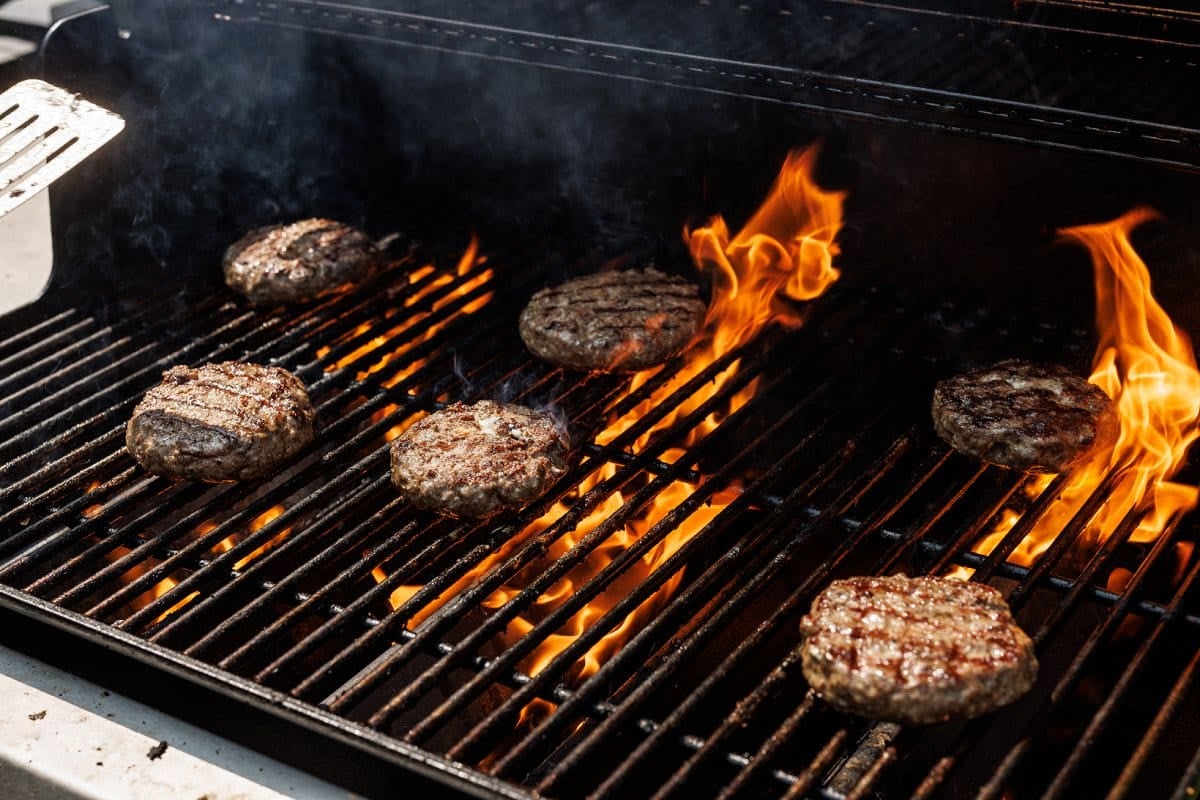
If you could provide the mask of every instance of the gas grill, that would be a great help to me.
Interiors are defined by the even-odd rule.
[[[1195,16],[1186,10],[1060,2],[905,7],[835,1],[762,7],[671,1],[649,13],[599,5],[466,3],[450,20],[439,3],[208,0],[168,13],[133,3],[88,11],[61,23],[44,44],[44,73],[127,116],[127,132],[54,188],[55,272],[44,297],[0,319],[0,641],[371,797],[406,791],[496,797],[1187,797],[1200,786],[1200,738],[1195,725],[1200,632],[1196,515],[1175,516],[1153,542],[1135,542],[1136,511],[1098,545],[1084,539],[1119,478],[1106,476],[1032,565],[1010,557],[1060,498],[1065,476],[1034,493],[1024,477],[953,453],[928,423],[933,382],[968,367],[1018,356],[1087,368],[1094,346],[1085,254],[1050,244],[1049,227],[1110,218],[1138,202],[1152,202],[1168,219],[1139,237],[1165,306],[1196,333],[1198,230],[1194,193],[1200,125],[1192,102]],[[715,211],[743,220],[755,207],[785,151],[823,136],[822,181],[849,188],[838,283],[799,308],[802,326],[770,329],[676,385],[686,353],[635,386],[625,376],[569,373],[536,361],[520,344],[515,319],[532,291],[570,275],[651,262],[685,275],[693,269],[679,229]],[[862,574],[943,574],[957,567],[1003,591],[1042,662],[1034,690],[997,714],[921,729],[838,714],[810,693],[800,670],[798,620],[830,580]],[[135,404],[169,366],[225,360],[277,364],[304,380],[318,413],[317,441],[269,479],[213,487],[148,475],[124,451],[124,427]],[[388,478],[387,441],[420,418],[453,402],[488,398],[554,409],[577,444],[572,468],[541,501],[484,523],[435,518],[398,500]],[[362,287],[295,309],[253,309],[220,283],[221,248],[254,226],[319,213],[398,237],[385,270]],[[1017,521],[986,556],[976,545],[1007,514]],[[605,426],[642,409],[627,429]],[[1193,465],[1175,479],[1196,484]]]

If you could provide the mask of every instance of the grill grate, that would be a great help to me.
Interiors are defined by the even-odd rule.
[[[1102,485],[1033,567],[1004,561],[1053,502],[1058,484],[1027,500],[1021,480],[1000,469],[976,465],[936,442],[925,419],[932,381],[959,366],[1032,351],[1072,364],[1087,358],[1086,334],[844,283],[806,308],[806,326],[729,355],[677,390],[638,424],[605,445],[594,439],[606,419],[632,409],[667,383],[673,364],[630,394],[616,377],[567,375],[530,360],[516,338],[515,314],[534,287],[502,255],[480,260],[471,253],[454,269],[454,256],[410,257],[361,290],[293,312],[248,310],[223,289],[145,301],[109,322],[74,308],[0,344],[0,459],[0,582],[23,593],[4,596],[25,614],[74,616],[152,665],[167,652],[185,675],[239,692],[249,685],[281,693],[283,712],[322,721],[312,736],[344,736],[363,749],[419,747],[436,770],[462,777],[455,760],[482,773],[466,779],[477,790],[554,796],[895,797],[951,795],[982,786],[984,796],[1136,793],[1185,785],[1196,773],[1185,710],[1195,701],[1200,620],[1194,519],[1177,520],[1152,545],[1130,543],[1136,516],[1094,551],[1075,547],[1107,494]],[[919,730],[872,724],[835,713],[807,693],[795,648],[798,619],[829,580],[858,573],[942,572],[958,564],[1003,590],[1038,647],[1043,670],[1031,696],[989,718]],[[318,440],[281,473],[260,484],[206,486],[166,481],[143,473],[123,451],[123,426],[136,401],[169,364],[231,358],[281,364],[303,378],[319,411]],[[482,396],[551,404],[565,412],[580,447],[578,465],[537,505],[488,525],[441,520],[407,509],[389,489],[387,435],[448,402]],[[571,588],[560,605],[539,616],[530,609],[608,537],[682,480],[693,486],[613,562]],[[684,521],[730,490],[737,494],[644,579],[628,587],[615,582]],[[598,612],[564,650],[534,671],[530,656],[578,612],[615,584],[623,594]],[[656,605],[593,676],[579,680],[576,662],[634,610]],[[720,391],[634,452],[631,443],[736,360],[741,370]],[[688,432],[753,380],[758,392],[683,455],[673,453]],[[619,488],[626,501],[556,560],[545,552]],[[1007,507],[1022,510],[1021,520],[987,558],[969,550]],[[570,510],[542,530],[528,527],[561,498]],[[607,464],[612,475],[576,497],[570,488]],[[525,582],[501,606],[484,602],[521,575]]]

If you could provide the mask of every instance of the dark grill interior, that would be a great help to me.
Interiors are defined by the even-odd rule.
[[[212,12],[233,21],[301,28],[574,71],[628,77],[642,81],[761,98],[821,113],[888,121],[1009,141],[1033,141],[1048,147],[1096,152],[1193,169],[1199,168],[1200,121],[1193,95],[1200,68],[1200,22],[1187,11],[1112,15],[1103,3],[1013,4],[990,2],[824,2],[747,4],[674,0],[653,7],[535,3],[516,9],[481,2],[459,4],[451,14],[438,2],[405,2],[399,9],[303,0],[207,0]]]
[[[482,796],[617,797],[1187,797],[1200,783],[1196,668],[1200,642],[1196,515],[1175,519],[1155,542],[1134,542],[1135,512],[1099,547],[1084,541],[1118,478],[1110,474],[1032,567],[1009,558],[1038,521],[1053,515],[1063,478],[1044,488],[954,453],[932,433],[928,401],[939,377],[1008,357],[1053,360],[1085,373],[1094,347],[1083,252],[1049,245],[1049,226],[1110,219],[1140,201],[1163,209],[1170,223],[1141,232],[1158,293],[1179,324],[1195,332],[1197,130],[1193,15],[1184,10],[1063,2],[888,5],[831,1],[768,7],[668,1],[652,12],[588,5],[463,3],[450,22],[441,3],[203,2],[161,25],[160,8],[126,3],[64,24],[44,49],[47,74],[131,115],[126,134],[56,188],[56,269],[43,299],[0,320],[0,605],[9,643],[31,650],[374,797],[454,789]],[[682,356],[634,390],[624,378],[556,371],[527,355],[515,319],[533,290],[569,275],[646,262],[691,275],[678,231],[713,210],[744,221],[787,150],[822,135],[827,139],[821,184],[849,188],[838,284],[804,307],[801,329],[772,328],[671,390]],[[993,716],[918,730],[837,714],[807,691],[797,653],[799,619],[830,580],[862,574],[939,574],[965,568],[1003,591],[1036,646],[1042,669],[1031,693]],[[174,483],[143,472],[124,451],[124,426],[135,404],[168,366],[238,359],[281,365],[303,379],[319,412],[317,442],[270,479],[233,485]],[[485,524],[438,519],[401,503],[388,482],[388,438],[446,403],[485,398],[520,401],[560,413],[578,446],[571,472],[536,505]],[[249,227],[314,214],[342,217],[378,234],[405,230],[388,271],[360,289],[293,310],[254,310],[218,282],[220,250]],[[670,393],[614,439],[601,431],[661,391]],[[971,549],[1005,517],[1017,522],[988,556]],[[740,369],[712,397],[704,394],[735,361]],[[608,637],[638,611],[619,646]],[[1194,464],[1176,480],[1196,484]]]

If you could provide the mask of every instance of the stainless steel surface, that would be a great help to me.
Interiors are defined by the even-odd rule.
[[[85,159],[122,130],[125,123],[121,117],[57,86],[31,78],[19,83],[0,94],[0,217],[28,200]]]
[[[0,695],[5,710],[0,715],[0,785],[4,785],[3,796],[12,800],[35,798],[78,800],[201,797],[212,800],[276,800],[295,797],[316,800],[347,800],[352,794],[154,710],[16,652],[0,647]]]

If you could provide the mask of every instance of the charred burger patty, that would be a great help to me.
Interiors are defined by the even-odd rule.
[[[314,438],[314,411],[301,380],[283,369],[238,362],[206,364],[198,368],[175,366],[164,373],[162,382],[150,390],[136,407],[126,429],[126,446],[131,455],[147,470],[157,475],[211,482],[222,482],[260,477],[292,457]]]
[[[333,220],[314,218],[289,224],[259,228],[245,235],[226,250],[223,263],[226,283],[233,289],[244,295],[256,306],[303,302],[366,278],[378,267],[381,256],[376,244],[366,233]]]
[[[1016,624],[1000,592],[986,585],[944,578],[892,576],[888,577],[859,577],[834,582],[814,600],[810,613],[802,619],[802,668],[809,685],[834,707],[873,719],[922,724],[980,715],[1009,703],[1028,691],[1036,677],[1037,663],[1029,637]]]
[[[1113,403],[1102,390],[1059,365],[1008,360],[985,369],[968,372],[940,382],[935,388],[931,410],[936,432],[957,450],[986,462],[1024,470],[1063,472],[1087,457],[1093,448],[1114,441],[1118,431]]]
[[[523,506],[542,495],[567,469],[568,441],[549,414],[520,406],[486,400],[470,405],[456,403],[417,422],[391,443],[391,476],[395,488],[417,508],[452,516],[482,518],[507,508]]]
[[[706,311],[695,286],[686,280],[651,269],[601,273],[583,277],[536,292],[519,318],[519,330],[522,340],[534,355],[553,364],[581,370],[614,371],[639,371],[661,363],[682,350],[703,323]]]

